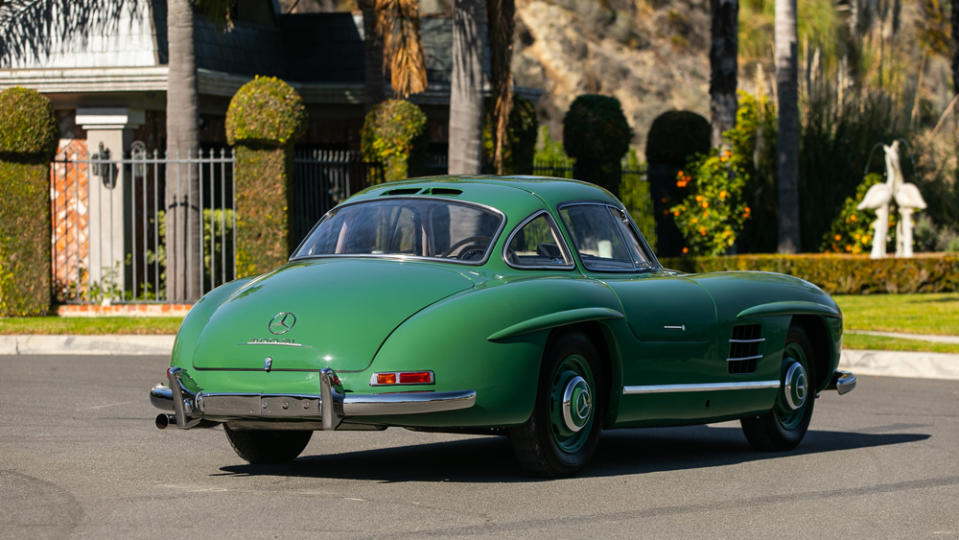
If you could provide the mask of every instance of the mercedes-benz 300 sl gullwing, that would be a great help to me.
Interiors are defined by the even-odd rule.
[[[260,276],[238,279],[211,291],[192,307],[177,335],[166,383],[151,389],[151,403],[165,411],[156,418],[157,427],[206,428],[221,425],[238,456],[254,464],[292,461],[304,450],[314,431],[404,428],[508,435],[520,465],[533,475],[554,476],[573,474],[590,461],[603,429],[694,424],[739,419],[748,442],[762,450],[790,450],[800,443],[808,427],[818,393],[831,388],[843,394],[855,388],[855,376],[838,370],[843,316],[832,299],[813,284],[787,275],[757,272],[680,273],[663,268],[622,205],[613,195],[591,184],[571,180],[528,177],[434,177],[381,184],[359,193],[325,214],[283,266]]]

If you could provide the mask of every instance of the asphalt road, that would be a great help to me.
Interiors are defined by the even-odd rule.
[[[235,456],[221,430],[159,431],[152,425],[155,412],[146,399],[148,389],[162,378],[167,359],[151,357],[0,356],[0,538],[245,538],[486,537],[613,538],[656,537],[763,538],[774,537],[959,538],[959,381],[860,377],[858,389],[844,397],[828,391],[818,400],[810,432],[797,451],[784,454],[760,454],[749,449],[737,424],[606,432],[594,462],[576,478],[548,481],[525,478],[519,475],[506,439],[411,432],[407,431],[316,433],[303,456],[290,466],[252,467]]]

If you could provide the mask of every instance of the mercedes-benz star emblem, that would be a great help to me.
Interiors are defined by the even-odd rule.
[[[286,333],[291,329],[292,329],[296,322],[296,316],[290,312],[280,312],[273,316],[268,325],[269,332],[275,335],[281,335]]]

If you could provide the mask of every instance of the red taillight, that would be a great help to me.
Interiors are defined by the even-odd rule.
[[[433,373],[430,371],[422,371],[420,372],[403,372],[399,373],[399,384],[433,384]]]
[[[386,372],[374,373],[371,379],[371,385],[413,385],[434,384],[435,381],[433,371],[416,371],[414,372]]]

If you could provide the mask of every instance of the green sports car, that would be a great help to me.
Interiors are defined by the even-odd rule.
[[[235,280],[212,291],[193,306],[177,335],[166,383],[149,392],[153,405],[166,411],[155,418],[157,427],[206,428],[221,424],[238,456],[254,464],[295,460],[316,430],[378,430],[393,426],[412,429],[508,435],[523,469],[542,476],[570,475],[582,468],[594,453],[602,429],[693,424],[739,419],[750,444],[764,450],[791,450],[804,438],[819,391],[835,388],[841,394],[854,389],[855,376],[838,370],[843,316],[831,298],[814,285],[792,276],[758,272],[680,273],[663,268],[620,202],[608,192],[589,183],[554,178],[449,176],[392,182],[367,189],[326,213],[282,267],[263,275]]]

